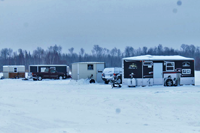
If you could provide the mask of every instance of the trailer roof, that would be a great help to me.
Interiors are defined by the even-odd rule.
[[[62,64],[64,65],[60,64],[50,64],[52,65],[45,64],[42,64],[38,65],[28,65],[31,66],[68,66],[66,65]]]
[[[4,65],[6,66],[2,66],[5,67],[26,67],[23,65]]]
[[[193,58],[189,58],[178,55],[166,56],[158,56],[148,55],[144,55],[142,56],[138,56],[123,58],[125,60],[195,60]]]
[[[77,63],[88,64],[104,64],[106,62],[74,62],[76,63],[71,63],[73,64]]]

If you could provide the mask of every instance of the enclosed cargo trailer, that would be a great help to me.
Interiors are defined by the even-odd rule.
[[[122,81],[124,85],[133,86],[137,86],[156,85],[175,86],[188,84],[195,85],[194,63],[194,59],[192,58],[188,58],[181,56],[178,55],[174,56],[159,56],[145,55],[143,56],[139,56],[124,58],[122,60],[122,66],[123,70],[122,75]]]
[[[41,65],[29,65],[29,72],[32,73],[38,73],[43,72],[47,69],[46,68],[57,70],[55,71],[65,73],[66,76],[67,74],[66,78],[70,77],[69,70],[69,66],[65,65],[61,65],[53,64],[50,65],[45,64]]]

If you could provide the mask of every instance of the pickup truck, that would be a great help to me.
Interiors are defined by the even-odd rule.
[[[44,79],[66,79],[66,74],[62,72],[57,72],[56,70],[48,68],[46,68],[44,72],[40,72],[32,73],[32,76],[33,80],[37,81],[36,80],[42,81],[40,80]]]

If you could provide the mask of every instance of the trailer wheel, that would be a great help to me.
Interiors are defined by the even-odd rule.
[[[173,86],[173,81],[171,79],[167,79],[166,82],[166,86]]]
[[[42,79],[42,77],[40,76],[38,76],[38,80],[41,81]]]
[[[96,80],[92,79],[91,78],[90,83],[95,83],[95,81]]]

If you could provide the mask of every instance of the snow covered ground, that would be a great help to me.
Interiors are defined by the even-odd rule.
[[[23,81],[20,79],[8,79],[0,80],[0,133],[195,133],[200,132],[200,72],[196,72],[196,86],[163,87],[164,86],[143,87],[129,88],[124,86],[120,89],[111,89],[111,85],[97,84],[89,84],[82,80],[78,81],[66,80]]]

